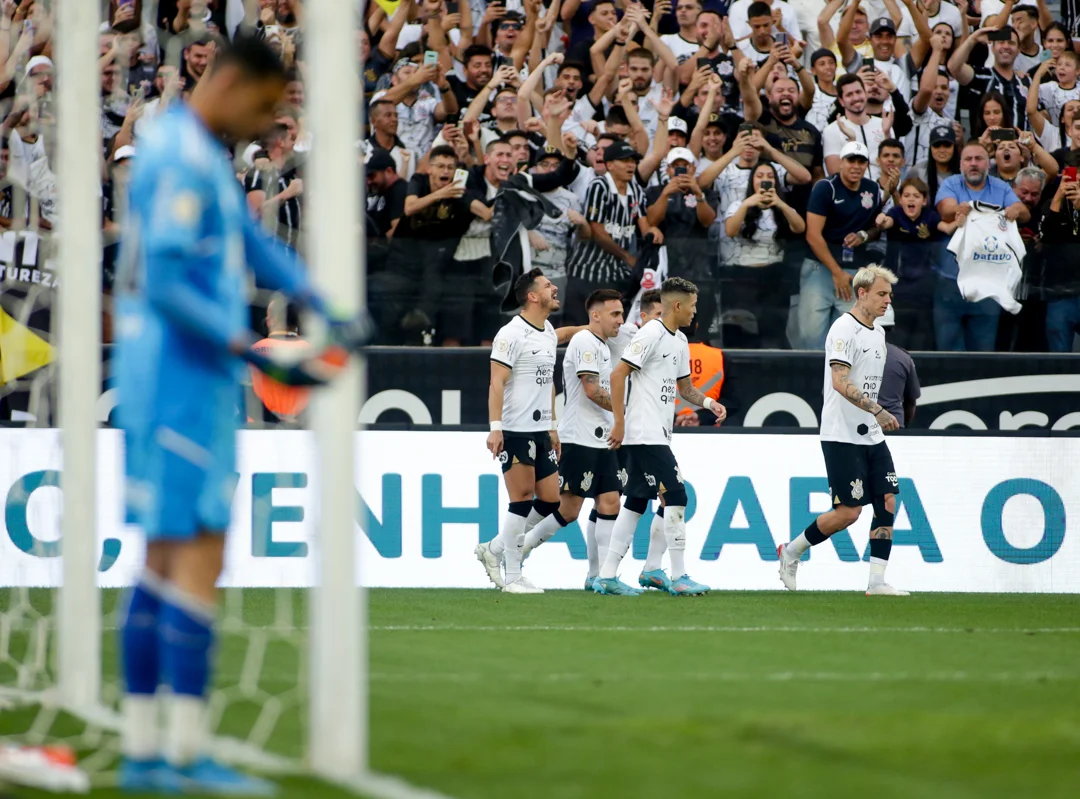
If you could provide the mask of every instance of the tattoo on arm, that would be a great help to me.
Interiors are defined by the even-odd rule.
[[[586,394],[590,400],[600,407],[609,411],[613,411],[610,393],[599,384],[599,376],[587,374],[580,377],[585,386]]]
[[[686,377],[679,380],[677,384],[680,395],[686,402],[701,407],[705,407],[706,396],[693,385],[691,378]]]
[[[881,527],[871,531],[871,538],[883,540],[892,540],[892,532],[891,528]]]
[[[837,363],[831,365],[834,378],[834,384],[839,381],[838,391],[850,402],[865,411],[874,415],[881,411],[881,406],[867,397],[849,378],[850,367]]]

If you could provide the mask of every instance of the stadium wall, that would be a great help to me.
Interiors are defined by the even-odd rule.
[[[1075,480],[1075,464],[1080,462],[1080,438],[905,436],[890,440],[900,479],[900,498],[889,581],[915,591],[1080,592],[1080,481]],[[367,586],[488,588],[487,578],[471,552],[477,542],[495,536],[506,501],[497,465],[485,449],[483,432],[369,432],[360,435],[357,456],[361,477],[356,503],[361,539],[358,570]],[[818,439],[811,435],[713,435],[676,435],[674,445],[689,491],[687,560],[694,577],[720,589],[778,589],[775,546],[797,534],[830,503]],[[314,445],[308,433],[296,431],[244,431],[239,438],[239,477],[223,585],[233,586],[300,587],[311,583],[311,533],[317,521]],[[60,445],[56,430],[0,430],[0,490],[4,499],[4,530],[0,538],[0,585],[54,585],[59,577]],[[139,532],[123,524],[121,487],[122,443],[119,432],[101,431],[98,474],[101,586],[129,585],[140,557]],[[854,590],[865,586],[869,509],[854,528],[816,549],[799,576],[802,590]],[[581,588],[585,573],[585,543],[576,523],[531,556],[526,567],[532,580],[548,588]],[[644,560],[651,514],[642,519],[631,556]],[[641,563],[626,563],[626,573],[636,573]]]
[[[1018,430],[1080,431],[1080,357],[1072,355],[993,353],[917,353],[913,354],[923,391],[912,430],[985,430],[1006,435]],[[385,429],[435,429],[477,425],[487,428],[487,394],[490,368],[488,348],[373,348],[368,351],[368,396],[359,421]],[[819,352],[724,350],[726,376],[721,399],[728,409],[727,428],[817,428],[822,401],[823,363]],[[107,383],[98,405],[98,416],[101,422],[109,421],[117,399]],[[556,389],[561,392],[562,367],[556,370]],[[107,363],[102,374],[110,374]]]

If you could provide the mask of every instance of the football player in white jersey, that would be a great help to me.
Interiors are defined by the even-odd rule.
[[[499,535],[488,544],[480,543],[474,551],[495,585],[508,593],[531,594],[544,592],[520,575],[525,535],[530,528],[559,507],[557,470],[560,447],[554,415],[556,347],[581,328],[562,328],[557,332],[548,320],[549,315],[559,309],[558,289],[537,267],[515,281],[514,291],[522,312],[499,330],[492,345],[489,402],[490,431],[486,446],[500,462],[509,499],[508,511]]]
[[[819,430],[834,509],[817,517],[797,538],[778,548],[780,578],[787,589],[795,590],[799,560],[809,547],[825,542],[831,535],[852,525],[860,517],[863,505],[872,504],[874,512],[870,535],[870,571],[867,595],[905,596],[909,594],[884,583],[884,573],[891,551],[898,480],[884,432],[898,429],[897,419],[876,401],[884,372],[887,351],[883,328],[874,324],[888,309],[896,276],[882,266],[872,265],[859,269],[851,283],[856,301],[851,311],[833,322],[827,337],[824,373],[824,402]]]
[[[607,341],[613,363],[618,363],[624,351],[640,328],[647,322],[660,317],[661,311],[660,291],[656,288],[642,293],[639,304],[639,320],[624,323],[620,326],[616,335]],[[598,548],[596,526],[599,519],[595,504],[589,515],[585,533],[589,567],[589,575],[595,577],[605,556],[610,533],[604,538],[604,550]],[[650,547],[655,540],[663,540],[663,509],[658,508],[650,529],[651,534]],[[626,475],[626,452],[621,448],[616,451],[621,479]],[[587,581],[586,590],[591,590],[591,581]]]
[[[589,591],[599,571],[600,553],[606,551],[619,509],[620,467],[616,452],[608,448],[608,438],[613,420],[610,392],[611,357],[608,341],[618,334],[623,321],[623,308],[620,291],[612,289],[601,289],[593,292],[585,302],[590,325],[572,337],[563,359],[564,409],[559,424],[559,438],[563,447],[559,462],[561,497],[559,508],[540,522],[525,537],[524,556],[578,518],[585,498],[593,498],[598,521],[586,532],[589,567],[585,588]]]
[[[661,285],[662,316],[643,325],[610,375],[614,422],[609,438],[611,447],[627,449],[626,499],[614,526],[608,552],[594,586],[595,593],[627,595],[638,593],[617,580],[617,570],[630,545],[640,517],[659,494],[663,498],[665,535],[671,563],[671,579],[664,585],[672,595],[698,595],[710,589],[688,577],[685,566],[685,510],[687,495],[679,468],[670,447],[676,392],[688,403],[711,410],[721,422],[726,416],[726,409],[693,386],[690,375],[688,341],[679,328],[688,326],[695,315],[698,290],[694,284],[682,278],[670,278]]]

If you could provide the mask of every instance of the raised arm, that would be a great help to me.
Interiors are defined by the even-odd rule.
[[[855,60],[856,52],[850,43],[850,36],[857,10],[859,9],[859,0],[852,0],[843,14],[836,34],[835,41],[838,45],[841,56],[841,64],[846,69]]]
[[[830,49],[836,43],[836,37],[831,26],[831,20],[843,5],[846,0],[830,0],[825,7],[820,13],[817,19],[817,25],[822,48]]]
[[[524,65],[532,47],[536,33],[536,27],[539,16],[539,11],[542,6],[542,0],[525,0],[524,4],[526,16],[523,28],[512,48],[511,57],[516,71],[520,71]]]
[[[395,11],[379,43],[378,52],[388,59],[393,60],[397,51],[396,45],[401,31],[409,17],[410,11],[414,6],[413,0],[402,0]]]
[[[717,178],[732,162],[736,160],[751,140],[752,131],[740,131],[728,151],[710,165],[697,178],[699,186],[703,189],[708,189]]]
[[[915,0],[902,0],[908,10],[916,29],[917,37],[910,49],[911,58],[916,67],[921,66],[931,43],[932,31],[929,25],[927,13],[918,6]]]
[[[948,71],[955,77],[959,84],[965,86],[971,83],[975,75],[974,70],[968,63],[972,50],[978,42],[986,42],[986,33],[997,28],[984,27],[979,29],[965,39],[960,45],[956,47],[952,55],[948,60]]]
[[[918,91],[912,100],[911,108],[917,114],[921,114],[926,111],[937,81],[939,68],[943,52],[943,42],[940,36],[933,36],[931,42],[931,52],[920,80]]]
[[[1026,100],[1026,106],[1029,122],[1032,130],[1036,136],[1041,136],[1047,123],[1047,119],[1039,109],[1039,92],[1042,81],[1053,64],[1052,60],[1041,63],[1032,76]]]

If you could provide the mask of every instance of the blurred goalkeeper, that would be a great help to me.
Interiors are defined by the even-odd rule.
[[[117,279],[119,420],[125,432],[127,521],[143,526],[147,537],[146,570],[130,595],[121,627],[122,668],[126,685],[123,712],[121,787],[132,791],[270,796],[275,786],[209,760],[205,710],[216,609],[216,590],[236,479],[235,426],[244,360],[287,385],[321,385],[345,365],[349,349],[361,344],[362,324],[330,320],[322,300],[311,290],[301,263],[286,249],[266,236],[251,218],[223,141],[253,140],[270,127],[286,85],[285,70],[275,53],[261,41],[241,37],[220,53],[186,104],[177,104],[155,120],[143,134],[131,178],[130,213],[123,270]],[[300,306],[325,317],[333,344],[321,348],[253,351],[254,335],[246,327],[248,269],[259,286],[284,293]],[[164,731],[158,731],[158,687],[169,688]]]

